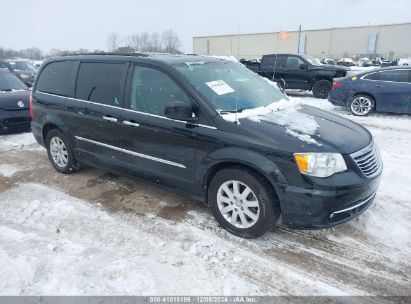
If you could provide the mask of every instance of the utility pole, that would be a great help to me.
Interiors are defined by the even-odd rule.
[[[299,25],[298,41],[298,45],[297,54],[301,53],[300,52],[300,48],[301,34],[301,25]]]

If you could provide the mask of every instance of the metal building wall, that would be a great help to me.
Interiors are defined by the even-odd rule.
[[[369,54],[370,40],[371,35],[376,35],[375,55],[406,57],[411,57],[411,23],[401,24],[327,29],[302,31],[302,35],[305,35],[305,53],[318,57],[324,56],[332,58],[349,57],[356,55],[362,55]],[[193,37],[193,52],[199,54],[205,54],[204,49],[204,45],[208,42],[208,51],[209,55],[215,55],[224,56],[231,55],[237,58],[260,58],[263,54],[274,53],[297,53],[298,49],[298,31],[290,31],[288,32],[294,37],[290,40],[280,42],[278,38],[279,33],[266,33],[234,35],[199,37]]]

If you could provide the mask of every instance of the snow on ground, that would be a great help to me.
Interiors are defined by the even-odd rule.
[[[332,105],[325,100],[319,100],[304,92],[293,92],[292,103],[312,105],[338,114],[364,125],[371,131],[380,149],[384,165],[383,177],[374,204],[358,219],[332,229],[321,231],[304,231],[278,227],[258,240],[246,240],[235,237],[218,227],[210,212],[191,200],[124,178],[117,178],[95,169],[84,170],[74,175],[61,175],[54,171],[48,163],[45,151],[39,148],[31,134],[0,136],[0,295],[199,295],[401,295],[411,295],[411,179],[411,160],[408,156],[411,146],[411,117],[404,115],[374,114],[368,117],[354,117],[346,110]]]
[[[0,151],[5,150],[20,148],[31,145],[36,143],[36,141],[32,133],[21,133],[23,134],[11,135],[6,135],[0,136]]]
[[[16,172],[20,171],[20,168],[14,165],[5,164],[1,164],[0,167],[0,175],[2,175],[6,177],[10,177],[14,175]]]
[[[141,295],[168,294],[206,294],[212,291],[218,294],[226,293],[233,294],[247,290],[251,294],[259,292],[257,286],[224,270],[209,271],[208,261],[196,257],[196,247],[185,248],[183,242],[179,242],[164,240],[127,223],[88,203],[74,198],[41,184],[24,183],[0,194],[1,209],[0,220],[0,269],[0,294],[16,295],[21,294],[53,295],[78,294],[103,294],[112,295],[135,294]],[[219,263],[218,256],[214,264]]]

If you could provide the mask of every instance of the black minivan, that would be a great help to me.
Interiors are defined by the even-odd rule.
[[[238,236],[249,238],[261,236],[275,224],[284,224],[294,228],[316,229],[328,227],[348,221],[363,212],[372,202],[379,185],[382,163],[376,144],[368,130],[351,121],[316,108],[296,104],[285,96],[268,80],[254,73],[239,63],[208,57],[179,55],[110,54],[60,56],[44,63],[34,84],[31,101],[32,131],[38,142],[47,148],[49,159],[56,170],[66,174],[79,170],[82,164],[104,169],[119,174],[150,181],[204,202],[210,207],[220,225]]]

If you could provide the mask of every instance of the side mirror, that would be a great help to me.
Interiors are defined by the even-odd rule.
[[[174,101],[166,103],[165,108],[165,116],[168,118],[176,120],[185,121],[195,121],[196,117],[193,115],[194,113],[192,105],[190,103],[181,101]]]
[[[301,63],[300,65],[300,69],[302,69],[306,70],[308,68],[308,64],[304,63]]]

